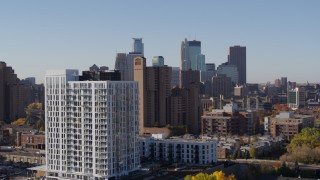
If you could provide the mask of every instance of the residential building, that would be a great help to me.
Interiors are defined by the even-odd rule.
[[[189,89],[176,87],[171,90],[171,94],[167,99],[167,124],[169,124],[173,126],[184,126],[187,128],[187,132],[193,134],[199,134],[201,130],[200,127],[201,127],[200,120],[200,115],[201,111],[200,110],[199,87],[199,86],[193,83],[191,83],[189,87]]]
[[[247,127],[246,118],[243,114],[239,113],[237,105],[232,103],[233,104],[228,104],[221,109],[213,109],[212,112],[205,112],[205,113],[201,118],[201,130],[202,134],[206,134],[211,135],[216,134],[221,136],[234,135],[242,135],[246,133],[247,131]]]
[[[238,69],[239,75],[239,83],[242,84],[246,84],[246,47],[240,46],[231,46],[233,47],[229,47],[228,64],[232,65],[236,65]]]
[[[79,81],[78,70],[70,70],[52,70],[46,72],[45,83],[46,144],[46,165],[47,169],[46,176],[49,179],[103,179],[116,178],[127,174],[138,169],[140,165],[140,161],[138,139],[138,82],[128,81]]]
[[[17,138],[16,145],[25,148],[38,149],[45,150],[45,134],[44,132],[40,132],[24,133],[18,132],[17,134]]]
[[[152,66],[155,67],[160,67],[164,66],[164,60],[163,56],[154,56],[152,60]]]
[[[270,132],[273,137],[279,136],[283,136],[285,139],[290,140],[297,134],[301,132],[302,128],[307,127],[313,127],[314,125],[314,119],[312,116],[304,115],[295,115],[294,112],[280,112],[280,114],[275,117],[271,117],[270,122]]]
[[[25,88],[23,84],[22,84],[12,68],[12,67],[6,65],[6,63],[0,61],[0,120],[10,122],[24,116],[25,114],[24,109],[28,104],[24,104],[24,97],[25,91],[24,93]]]
[[[166,126],[166,99],[170,96],[171,86],[171,67],[166,66],[158,67],[146,67],[146,59],[142,57],[135,58],[134,80],[139,82],[139,96],[141,101],[140,106],[140,115],[145,114],[139,117],[140,119],[141,126],[148,127],[161,127]],[[146,104],[142,104],[143,101]]]
[[[215,140],[211,140],[197,139],[185,137],[173,137],[169,139],[157,139],[150,137],[140,137],[140,150],[141,156],[148,159],[152,161],[168,161],[174,163],[199,164],[197,165],[212,165],[213,163],[217,163],[217,143]]]
[[[260,123],[259,114],[257,110],[249,109],[248,109],[244,111],[240,111],[240,115],[241,113],[246,119],[246,134],[249,135],[255,135],[259,133],[260,133]]]

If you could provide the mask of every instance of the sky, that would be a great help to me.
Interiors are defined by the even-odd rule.
[[[38,83],[42,83],[46,70],[72,68],[86,70],[94,64],[114,68],[116,53],[132,51],[133,38],[143,38],[145,56],[149,65],[153,56],[163,56],[167,65],[180,67],[180,44],[186,38],[190,40],[198,40],[202,42],[202,52],[206,57],[206,63],[213,63],[217,66],[227,61],[228,50],[229,46],[239,45],[247,47],[247,83],[265,83],[269,81],[273,83],[275,79],[288,76],[288,81],[295,81],[299,83],[309,82],[320,83],[320,70],[320,0],[303,1],[299,0],[238,1],[194,0],[164,0],[160,1],[140,0],[133,1],[116,0],[112,1],[102,0],[89,1],[79,0],[57,0],[53,1],[33,0],[9,0],[0,2],[0,61],[6,62],[8,66],[12,66],[19,78],[36,77]]]

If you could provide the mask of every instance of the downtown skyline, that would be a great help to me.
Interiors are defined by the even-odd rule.
[[[43,82],[45,70],[50,69],[76,68],[82,70],[86,69],[93,64],[100,66],[107,66],[113,70],[115,63],[116,53],[129,53],[132,49],[132,38],[143,38],[144,47],[147,60],[147,65],[151,65],[153,56],[163,56],[165,64],[174,67],[180,67],[180,45],[184,39],[201,41],[201,53],[206,56],[206,63],[215,63],[216,67],[221,64],[228,61],[228,47],[237,45],[245,46],[247,50],[247,83],[265,83],[269,81],[273,83],[275,79],[282,77],[288,77],[288,81],[319,83],[317,68],[320,64],[318,54],[320,37],[319,32],[320,26],[317,20],[320,14],[317,10],[320,3],[316,1],[301,2],[297,1],[275,1],[261,2],[249,1],[237,2],[233,1],[221,2],[202,1],[194,9],[194,1],[184,1],[184,4],[173,2],[166,3],[142,1],[138,3],[128,1],[112,2],[98,2],[90,3],[83,1],[61,1],[51,2],[31,1],[27,2],[19,1],[1,2],[0,11],[0,60],[5,62],[14,69],[20,79],[32,76],[37,77],[37,82]]]

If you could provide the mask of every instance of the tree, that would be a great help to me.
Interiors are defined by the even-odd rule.
[[[251,147],[249,150],[249,154],[251,158],[256,159],[257,157],[257,149],[255,147]]]
[[[24,118],[21,118],[17,119],[17,120],[12,122],[11,124],[14,125],[25,125],[26,119]]]
[[[289,145],[287,145],[287,148],[288,154],[284,156],[289,158],[293,162],[295,161],[307,163],[318,163],[320,160],[320,130],[319,130],[315,128],[303,128],[301,132],[292,139]]]
[[[233,175],[226,176],[222,171],[216,171],[211,174],[201,173],[200,173],[194,176],[188,175],[183,179],[187,180],[236,180],[235,176]]]

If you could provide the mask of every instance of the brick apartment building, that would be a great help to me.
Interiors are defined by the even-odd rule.
[[[297,134],[301,132],[301,130],[305,127],[313,127],[314,125],[314,119],[312,116],[300,115],[294,115],[294,112],[282,112],[274,118],[273,116],[270,120],[270,127],[269,127],[271,135],[274,137],[279,136],[283,136],[285,139],[290,140]]]
[[[246,121],[246,117],[242,114],[237,111],[237,108],[235,104],[227,104],[227,105],[222,108],[224,109],[215,109],[211,112],[206,112],[204,116],[201,117],[202,134],[216,134],[221,136],[234,135],[242,135],[246,133],[247,129]]]
[[[17,146],[20,146],[25,148],[38,149],[44,150],[45,148],[45,134],[40,132],[34,133],[24,133],[18,132],[17,135]]]

